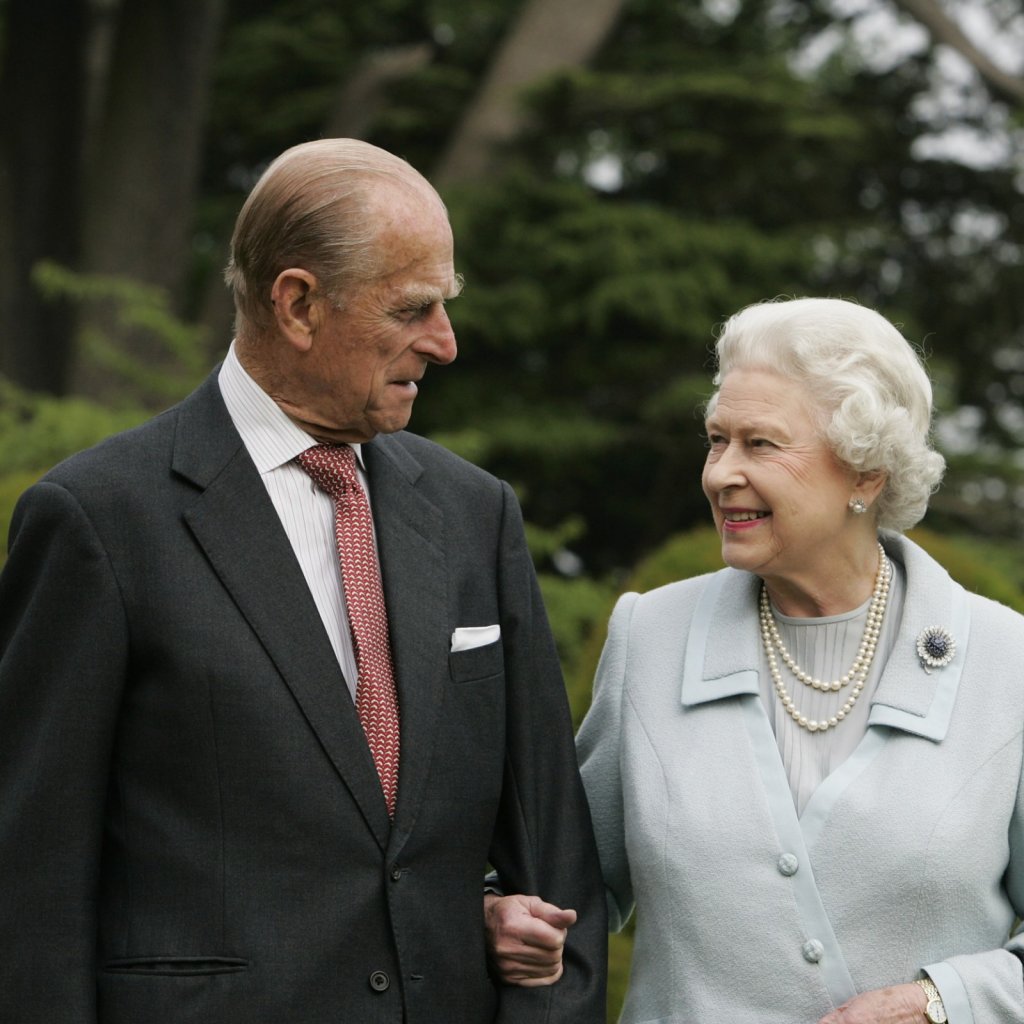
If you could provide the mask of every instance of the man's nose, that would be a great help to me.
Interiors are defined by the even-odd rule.
[[[425,359],[437,364],[448,364],[457,357],[457,345],[455,335],[445,307],[440,304],[430,313],[423,336],[414,347]]]

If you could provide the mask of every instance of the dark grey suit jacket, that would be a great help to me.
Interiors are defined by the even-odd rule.
[[[365,446],[403,717],[401,778],[395,822],[390,824],[370,753],[322,624],[283,529],[211,378],[176,409],[61,464],[22,497],[12,525],[9,559],[0,583],[0,1021],[21,1024],[485,1024],[492,1021],[582,1024],[604,1021],[605,914],[603,893],[559,667],[524,540],[519,508],[508,485],[410,433],[379,437]],[[487,975],[482,927],[482,876],[491,862],[509,887],[578,909],[564,980],[548,990],[498,988]],[[451,655],[455,627],[500,623],[501,641]]]

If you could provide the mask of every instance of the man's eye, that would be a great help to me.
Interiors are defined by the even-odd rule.
[[[430,312],[432,304],[420,305],[399,310],[396,315],[396,317],[404,322],[413,322],[424,319]]]

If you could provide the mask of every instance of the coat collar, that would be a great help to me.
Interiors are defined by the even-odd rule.
[[[969,596],[945,570],[918,546],[903,536],[885,533],[880,538],[890,558],[901,563],[906,573],[906,596],[895,644],[875,690],[868,724],[891,727],[935,741],[942,741],[948,729],[963,667],[970,630]],[[688,707],[743,694],[759,695],[760,648],[757,615],[758,577],[729,568],[709,576],[694,613],[685,655],[682,703]],[[916,639],[925,628],[938,625],[950,630],[958,646],[953,661],[945,667],[927,672],[917,657]]]

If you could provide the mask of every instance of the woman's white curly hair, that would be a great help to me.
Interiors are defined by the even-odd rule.
[[[941,481],[946,462],[930,443],[932,387],[919,354],[897,329],[879,313],[850,301],[828,298],[794,298],[757,303],[734,314],[723,326],[716,343],[717,369],[714,378],[715,387],[735,368],[764,368],[780,374],[800,385],[819,413],[823,437],[839,460],[858,471],[883,471],[887,481],[874,506],[879,527],[902,532],[917,524],[926,512],[928,500]],[[717,400],[717,390],[708,404],[711,412]]]

